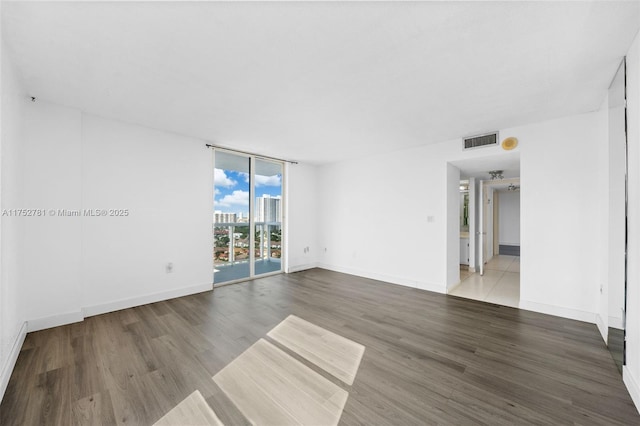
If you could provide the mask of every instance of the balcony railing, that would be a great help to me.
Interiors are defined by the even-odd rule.
[[[220,266],[248,262],[250,258],[250,231],[248,222],[213,223],[214,243],[214,266]],[[282,251],[281,230],[281,222],[255,222],[255,241],[254,252],[255,260],[276,261],[280,261]]]

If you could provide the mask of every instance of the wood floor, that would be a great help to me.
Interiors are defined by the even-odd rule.
[[[88,318],[84,322],[28,334],[0,408],[0,425],[80,425],[119,424],[152,425],[197,390],[224,425],[242,425],[248,422],[211,378],[261,338],[276,344],[265,335],[291,314],[367,347],[351,387],[316,366],[314,370],[349,393],[340,420],[340,425],[485,424],[490,425],[559,424],[640,425],[640,417],[632,403],[614,363],[594,325],[384,283],[318,269],[293,274],[279,275],[219,288],[214,291]]]
[[[253,424],[284,425],[321,425],[334,426],[338,423],[349,393],[306,366],[264,339],[260,340],[212,378],[248,419]]]
[[[325,371],[349,385],[353,384],[364,352],[366,347],[352,341],[301,319],[294,315],[290,316],[269,332],[267,336],[304,358]]]

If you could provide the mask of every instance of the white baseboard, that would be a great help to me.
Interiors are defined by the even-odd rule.
[[[126,299],[122,299],[98,305],[82,308],[83,317],[88,317],[138,306],[142,305],[171,299],[212,290],[214,284],[208,283],[206,284],[196,285],[162,292],[145,295]]]
[[[395,276],[391,276],[364,271],[353,268],[322,263],[318,263],[317,267],[337,272],[344,273],[404,286],[416,288],[439,293],[446,294],[447,290],[446,286],[433,283],[423,282],[418,281]],[[521,300],[519,305],[520,309],[528,310],[540,313],[596,324],[596,313],[567,308]],[[455,286],[448,290],[451,291]]]
[[[59,326],[83,321],[84,317],[82,311],[74,311],[46,317],[34,319],[29,319],[27,322],[28,326],[27,327],[28,332],[37,331]]]
[[[629,370],[627,366],[623,366],[623,380],[628,390],[632,400],[634,402],[636,409],[640,414],[640,388],[637,382]]]
[[[456,282],[446,286],[446,293],[448,294],[461,284],[464,279],[463,280],[460,276],[459,278],[459,281]]]
[[[142,305],[166,300],[212,290],[213,286],[212,283],[197,285],[156,293],[125,299],[117,300],[103,304],[86,307],[80,310],[37,319],[31,319],[27,321],[27,331],[30,332],[83,321],[84,318],[97,315],[129,308]]]
[[[27,333],[27,322],[24,322],[20,328],[17,334],[8,357],[5,362],[1,367],[0,374],[0,401],[1,403],[12,373],[19,355]]]
[[[561,307],[523,300],[521,300],[519,304],[519,308],[522,309],[550,315],[596,324],[596,313]]]
[[[317,262],[313,262],[313,263],[304,264],[292,266],[288,268],[287,273],[292,273],[299,272],[305,270],[312,269],[318,267],[318,263]]]
[[[623,323],[622,318],[615,317],[609,316],[608,321],[609,319],[608,325],[609,327],[614,328],[621,330],[623,330]]]
[[[352,268],[326,264],[320,262],[317,267],[337,272],[349,274],[371,279],[404,286],[440,293],[446,294],[446,286],[432,283],[413,280],[395,276],[373,273]]]
[[[462,280],[460,280],[460,281],[453,285],[447,288],[447,294],[449,294],[455,289],[462,283]]]
[[[608,328],[606,324],[604,322],[600,314],[596,314],[596,324],[600,333],[602,338],[603,338],[605,345],[608,341]]]

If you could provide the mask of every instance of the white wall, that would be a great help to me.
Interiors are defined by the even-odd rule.
[[[637,407],[640,407],[640,38],[637,34],[627,56],[627,109],[628,165],[628,182],[629,186],[628,209],[628,240],[627,291],[626,353],[626,364],[623,368],[623,378]]]
[[[447,289],[450,289],[460,282],[460,197],[460,169],[450,164],[447,164],[447,213],[446,217],[447,243],[447,258],[446,283]]]
[[[498,200],[499,208],[498,206],[499,216],[498,214],[499,226],[498,237],[500,245],[507,245],[520,246],[520,191],[500,191]]]
[[[451,282],[456,280],[452,270],[459,267],[458,199],[459,195],[459,179],[446,163],[498,155],[517,155],[517,151],[508,153],[497,147],[462,152],[459,138],[450,141],[322,166],[318,169],[320,185],[319,207],[320,239],[321,248],[328,250],[321,252],[319,263],[324,268],[444,293]],[[447,215],[451,199],[451,216]]]
[[[121,301],[159,297],[211,288],[213,267],[211,223],[212,201],[212,173],[211,152],[202,141],[83,114],[82,119],[82,206],[86,209],[127,209],[131,213],[126,217],[83,217],[80,221],[82,225],[82,265],[81,280],[83,288],[81,305],[87,314],[109,311]],[[166,273],[166,264],[173,263],[173,272]]]
[[[286,164],[287,203],[285,217],[287,224],[286,246],[287,254],[287,272],[293,272],[316,267],[321,250],[318,244],[318,207],[317,203],[318,193],[318,186],[317,167],[303,164]]]
[[[446,253],[452,237],[447,231],[447,163],[488,156],[511,155],[498,147],[462,152],[459,139],[451,141],[333,164],[319,168],[321,245],[328,251],[321,254],[320,263],[325,268],[446,293],[449,265]],[[593,273],[594,265],[604,261],[597,248],[599,242],[593,232],[586,232],[600,221],[598,209],[593,207],[593,187],[584,183],[593,181],[594,174],[600,166],[596,148],[606,140],[606,112],[599,111],[520,127],[501,130],[501,135],[518,136],[521,167],[521,299],[525,308],[572,318],[595,322],[599,290],[597,274]],[[592,247],[592,250],[567,250],[567,247]],[[454,244],[460,244],[456,234]]]
[[[447,163],[437,147],[430,146],[394,152],[319,167],[319,219],[320,265],[325,268],[409,286],[443,292],[446,290],[447,270],[446,256],[447,238]],[[459,245],[459,233],[452,244]]]
[[[82,178],[81,149],[81,113],[77,110],[37,101],[27,103],[25,107],[24,147],[25,159],[23,170],[24,182],[23,206],[32,209],[78,209],[82,207],[81,192]],[[22,283],[28,296],[26,307],[26,312],[31,328],[43,318],[60,317],[63,323],[81,320],[80,306],[81,298],[80,274],[81,258],[81,220],[77,217],[59,217],[49,214],[44,217],[31,217],[22,219],[25,225],[21,260],[22,268]]]
[[[0,269],[0,401],[4,393],[26,332],[25,294],[26,290],[21,284],[21,270],[19,266],[20,254],[22,250],[22,235],[24,231],[24,218],[0,215],[0,234],[1,238],[0,251],[1,256]],[[24,156],[22,125],[23,105],[26,99],[26,95],[2,41],[0,49],[0,123],[0,159],[1,209],[15,209],[23,207],[23,175],[22,171]]]
[[[39,100],[25,103],[25,119],[24,206],[56,211],[40,218],[29,218],[24,231],[22,265],[22,284],[28,297],[25,302],[30,331],[81,320],[86,316],[210,289],[212,280],[212,255],[211,215],[213,199],[211,154],[202,141],[97,117]],[[97,210],[125,209],[130,213],[125,217],[98,217],[85,215],[84,209]],[[81,212],[80,216],[66,217],[59,214],[61,209]],[[167,262],[173,263],[173,272],[166,273]]]
[[[19,89],[7,62],[3,61],[2,124],[2,208],[44,208],[46,217],[2,218],[2,278],[0,290],[2,343],[1,349],[2,383],[5,387],[16,359],[10,360],[12,347],[16,355],[27,330],[37,330],[81,320],[88,316],[211,289],[213,272],[211,220],[213,205],[213,172],[211,152],[203,141],[99,117],[44,101],[30,102]],[[315,167],[300,164],[289,167],[287,182],[288,207],[289,270],[299,270],[316,266],[319,250],[317,238],[317,171]],[[85,211],[128,210],[128,216],[87,216]],[[78,216],[62,216],[60,210],[80,212]],[[173,263],[173,272],[166,273],[167,262]]]
[[[21,240],[25,249],[20,261],[21,285],[28,296],[25,302],[30,331],[81,320],[87,316],[210,289],[212,280],[212,255],[211,214],[213,201],[211,152],[203,141],[98,117],[75,110],[39,100],[34,103],[25,101],[24,189],[20,206],[55,210],[56,214],[40,218],[29,218]],[[293,271],[316,266],[319,249],[317,238],[317,167],[298,164],[288,166],[287,187],[289,203],[287,209],[289,251],[288,268]],[[86,216],[84,210],[113,210],[128,210],[128,216]],[[80,217],[62,217],[58,210],[80,211]],[[173,263],[173,272],[167,274],[165,265]]]
[[[594,270],[600,262],[606,262],[599,248],[600,241],[596,231],[600,218],[596,203],[604,198],[606,194],[594,194],[595,185],[589,185],[601,164],[598,154],[598,146],[607,140],[606,110],[591,113],[559,119],[519,128],[510,132],[517,135],[522,142],[521,169],[521,307],[587,321],[595,322],[599,292],[598,277]]]

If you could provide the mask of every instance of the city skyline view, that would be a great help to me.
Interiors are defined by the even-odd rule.
[[[237,214],[241,213],[243,217],[248,217],[249,211],[249,173],[241,172],[216,168],[214,170],[214,210],[224,213],[233,213]],[[282,174],[277,174],[271,176],[255,175],[255,197],[262,197],[281,198],[282,194]]]

